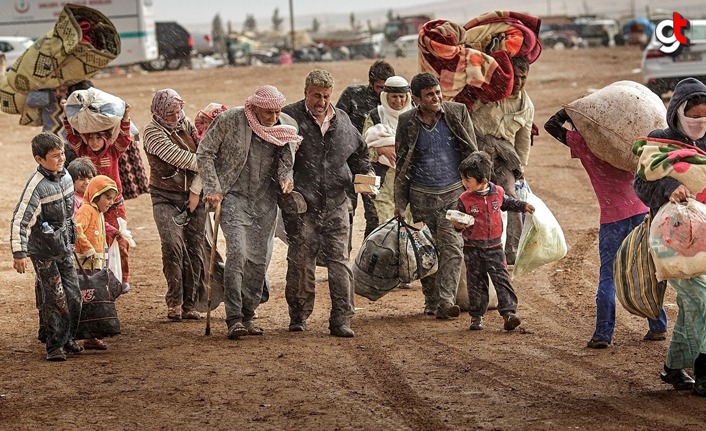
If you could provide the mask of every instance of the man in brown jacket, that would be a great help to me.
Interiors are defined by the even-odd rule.
[[[459,103],[442,101],[441,90],[438,79],[429,73],[420,73],[411,80],[412,97],[417,107],[400,115],[396,132],[397,174],[395,181],[395,214],[404,217],[408,203],[415,222],[422,221],[429,227],[435,240],[439,256],[438,272],[421,280],[425,301],[425,315],[435,315],[439,320],[459,316],[460,309],[454,302],[463,262],[462,237],[445,218],[447,209],[455,209],[459,196],[464,190],[459,172],[459,163],[477,149],[473,126],[466,106]]]

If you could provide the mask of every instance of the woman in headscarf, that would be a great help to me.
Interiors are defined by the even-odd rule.
[[[662,381],[672,385],[677,390],[685,390],[692,389],[697,395],[706,396],[706,276],[700,276],[688,279],[669,279],[670,283],[677,292],[678,315],[673,328],[671,341],[661,376]],[[681,142],[706,152],[706,85],[693,78],[686,78],[678,83],[675,88],[667,110],[667,120],[668,128],[655,130],[650,133],[648,137]],[[645,170],[641,165],[633,183],[637,195],[649,208],[653,219],[658,210],[668,202],[685,202],[701,192],[706,184],[699,184],[700,190],[692,190],[671,175],[650,182],[642,177]],[[697,175],[698,169],[686,168],[685,175]],[[683,369],[693,367],[695,381]],[[639,164],[643,165],[642,157]]]
[[[144,145],[150,167],[150,191],[153,208],[153,215],[160,237],[162,254],[163,270],[167,283],[167,291],[165,298],[168,309],[167,317],[171,320],[192,319],[197,320],[202,317],[195,309],[196,293],[204,289],[205,271],[202,250],[205,237],[205,208],[203,204],[199,204],[186,224],[180,226],[173,222],[173,217],[183,211],[188,201],[191,184],[197,173],[197,163],[196,152],[198,144],[197,131],[193,124],[187,120],[183,108],[184,102],[173,88],[156,91],[151,104],[152,121],[144,128]]]
[[[394,186],[396,154],[395,149],[395,136],[399,115],[412,108],[412,100],[410,86],[404,78],[399,76],[392,76],[386,80],[383,90],[380,95],[381,105],[371,110],[365,120],[363,128],[363,136],[369,148],[370,160],[376,172],[381,178],[381,188],[379,194],[375,196],[374,201],[380,223],[383,223],[394,216]]]

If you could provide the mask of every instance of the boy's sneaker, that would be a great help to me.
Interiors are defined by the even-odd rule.
[[[188,224],[191,218],[191,216],[190,212],[186,209],[180,213],[175,216],[172,217],[173,222],[178,226],[184,226]]]
[[[473,331],[474,330],[482,330],[483,328],[483,317],[481,316],[472,316],[471,321],[470,327],[469,329]]]
[[[66,355],[63,349],[59,347],[60,348],[55,348],[48,352],[47,355],[47,360],[50,361],[56,362],[61,361],[66,361]]]
[[[121,293],[124,294],[128,293],[130,291],[130,287],[129,283],[122,283],[121,289],[122,287]]]
[[[504,322],[504,324],[503,329],[507,331],[512,331],[513,330],[521,324],[521,319],[514,313],[509,313],[503,316]]]

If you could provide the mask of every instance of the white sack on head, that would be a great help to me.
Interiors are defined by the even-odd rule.
[[[90,88],[86,90],[77,90],[70,94],[64,108],[69,123],[74,129],[80,133],[93,133],[110,130],[111,137],[111,141],[115,140],[120,132],[120,123],[125,110],[125,102],[121,99],[115,96],[95,88]]]
[[[594,155],[619,169],[631,172],[636,170],[638,158],[631,151],[632,144],[638,137],[648,135],[652,130],[666,128],[666,109],[661,99],[645,86],[633,81],[617,81],[591,94],[565,105],[566,112]]]

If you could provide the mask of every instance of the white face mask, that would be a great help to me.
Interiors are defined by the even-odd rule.
[[[686,102],[677,110],[678,118],[678,127],[682,133],[683,133],[690,139],[694,141],[701,139],[706,133],[706,117],[690,118],[684,114]]]

